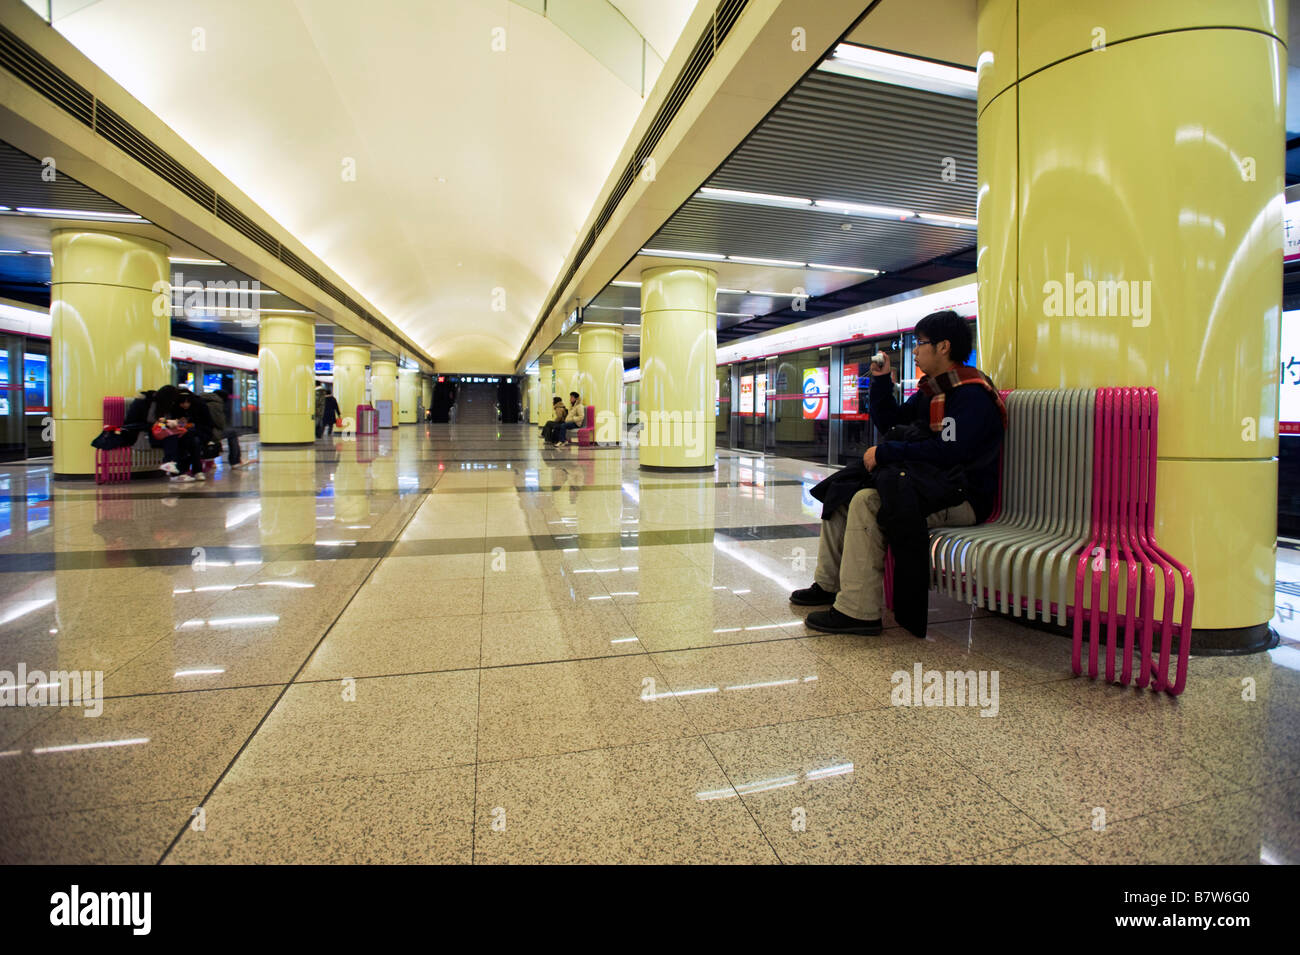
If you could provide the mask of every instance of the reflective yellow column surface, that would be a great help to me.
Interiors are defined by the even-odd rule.
[[[567,407],[570,403],[569,393],[576,390],[581,393],[580,386],[578,362],[578,354],[571,352],[562,352],[554,354],[553,365],[555,379],[553,396],[560,396]]]
[[[641,306],[642,311],[639,458],[641,466],[697,469],[715,465],[714,396],[716,341],[716,273],[709,269],[675,266],[649,268],[642,273]]]
[[[1199,630],[1258,628],[1272,617],[1277,474],[1281,224],[1284,138],[1285,5],[1278,0],[1153,0],[1139,4],[1110,0],[1066,4],[1016,4],[1008,0],[982,0],[979,9],[979,266],[981,363],[1001,387],[1155,386],[1160,396],[1157,518],[1161,543],[1192,568],[1196,581],[1195,627]]]
[[[339,406],[341,415],[346,418],[355,418],[357,405],[366,404],[365,383],[365,372],[370,356],[369,349],[361,346],[335,346],[333,370],[334,372],[333,393]]]
[[[54,472],[60,475],[89,475],[94,473],[94,450],[89,443],[102,429],[102,400],[109,396],[131,397],[143,389],[155,389],[169,382],[171,308],[167,246],[141,237],[108,233],[61,230],[53,232],[51,296],[51,372]]]
[[[315,352],[313,319],[309,316],[266,314],[261,319],[259,334],[259,383],[260,389],[259,434],[262,445],[314,442],[315,394],[314,390]]]
[[[623,331],[621,327],[592,326],[583,325],[580,330],[578,359],[584,403],[596,407],[595,442],[602,444],[611,444],[620,442],[622,432],[621,419],[623,359]]]
[[[419,391],[419,376],[417,370],[404,368],[400,370],[398,382],[398,399],[397,420],[399,424],[415,423],[417,419],[416,412],[417,398]]]
[[[383,360],[373,360],[371,367],[371,404],[377,406],[380,401],[387,400],[392,402],[392,426],[397,427],[399,412],[397,390],[397,367],[395,361]]]

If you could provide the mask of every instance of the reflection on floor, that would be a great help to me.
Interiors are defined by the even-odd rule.
[[[632,449],[542,449],[531,427],[455,424],[407,426],[375,439],[320,441],[314,449],[263,450],[257,466],[184,488],[148,480],[111,488],[50,483],[48,468],[0,466],[0,671],[44,672],[48,695],[70,692],[50,671],[92,671],[79,704],[42,707],[37,690],[0,692],[0,859],[6,862],[1176,862],[1300,862],[1300,680],[1300,562],[1279,557],[1279,649],[1250,657],[1194,659],[1188,692],[1179,700],[1072,679],[1065,640],[935,599],[931,637],[838,638],[808,631],[786,594],[812,579],[819,509],[806,492],[827,471],[803,462],[720,453],[716,475],[642,474]],[[984,706],[891,706],[894,673],[917,668],[983,675]],[[102,700],[93,700],[94,670],[102,673]]]

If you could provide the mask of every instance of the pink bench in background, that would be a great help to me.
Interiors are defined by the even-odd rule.
[[[581,446],[590,446],[595,444],[594,435],[596,415],[594,406],[588,404],[585,409],[585,421],[584,426],[576,431],[578,444]]]

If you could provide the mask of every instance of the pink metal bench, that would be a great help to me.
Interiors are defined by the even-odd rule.
[[[144,470],[156,468],[162,463],[161,451],[150,447],[137,438],[137,445],[108,450],[95,449],[95,484],[121,483],[130,482],[134,470]],[[124,421],[126,409],[131,399],[117,396],[103,398],[102,428],[120,428]]]
[[[939,590],[958,600],[1004,613],[1072,625],[1074,674],[1082,674],[1082,647],[1085,621],[1089,640],[1088,676],[1098,678],[1102,621],[1106,626],[1106,680],[1178,695],[1185,689],[1194,605],[1194,582],[1191,572],[1154,542],[1158,407],[1156,390],[1149,388],[1106,388],[1063,391],[1018,391],[1008,399],[1009,429],[1004,443],[998,504],[990,521],[973,528],[936,528],[931,531],[931,580]],[[885,604],[892,605],[892,555],[886,555]],[[1125,636],[1118,678],[1115,669],[1121,631]],[[1164,584],[1157,617],[1156,575]],[[1180,586],[1183,598],[1177,623],[1174,611]],[[1159,656],[1152,651],[1155,629],[1160,633]],[[1178,653],[1171,679],[1171,655]]]
[[[591,405],[587,405],[585,409],[585,421],[584,426],[576,431],[577,439],[579,446],[590,446],[595,444],[594,435],[596,417],[595,408]]]

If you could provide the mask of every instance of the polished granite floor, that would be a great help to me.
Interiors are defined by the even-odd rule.
[[[631,449],[542,449],[532,427],[463,424],[406,426],[379,438],[320,441],[314,449],[262,450],[257,464],[190,487],[145,480],[110,488],[51,482],[48,463],[0,468],[0,669],[103,671],[102,714],[88,719],[85,707],[0,706],[0,860],[7,862],[659,862],[1292,863],[1300,861],[1300,641],[1300,562],[1279,558],[1279,648],[1261,655],[1193,659],[1187,693],[1177,700],[1072,678],[1066,640],[934,598],[930,638],[920,642],[894,628],[875,638],[841,638],[808,631],[786,594],[812,580],[819,509],[807,492],[827,471],[806,462],[720,452],[716,475],[642,474]],[[892,674],[921,668],[998,673],[997,715],[984,718],[980,708],[891,706]]]

